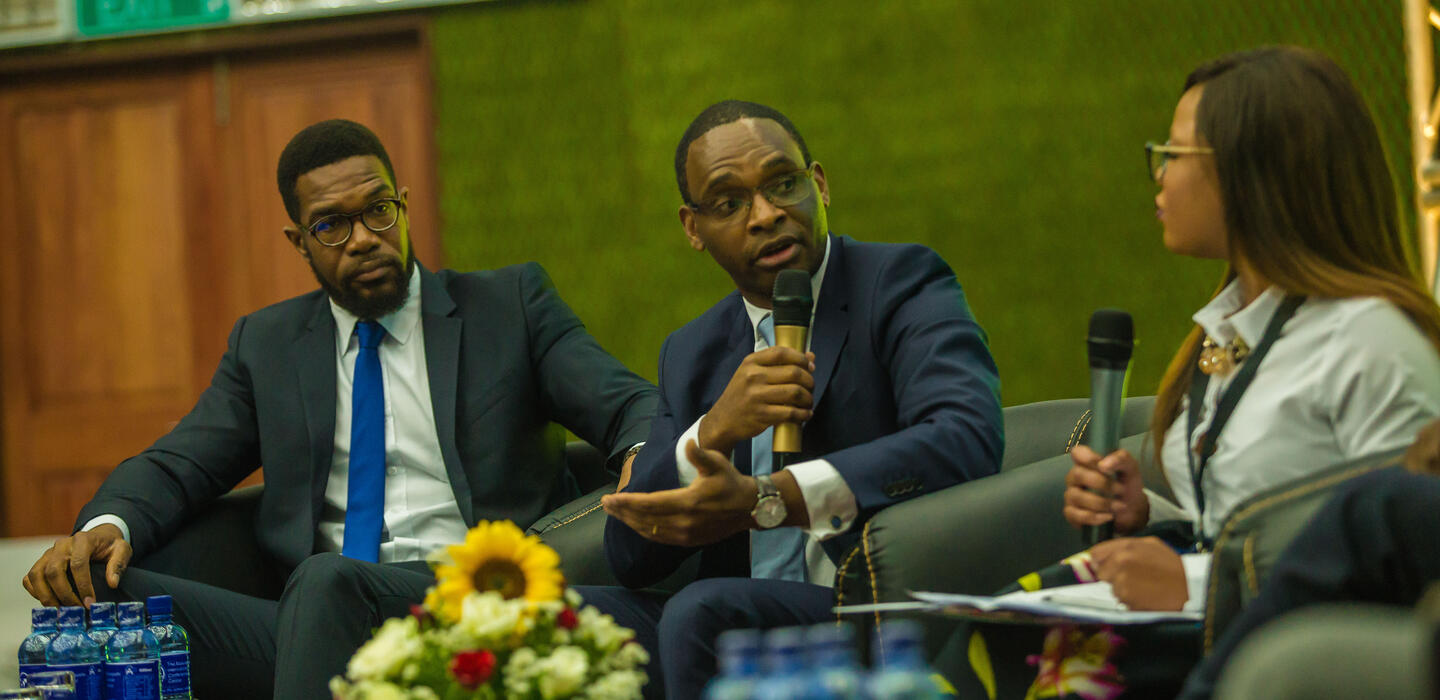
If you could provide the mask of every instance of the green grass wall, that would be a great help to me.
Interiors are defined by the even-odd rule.
[[[443,10],[436,15],[433,31],[444,247],[449,267],[472,270],[537,259],[603,345],[651,380],[662,339],[733,288],[708,255],[690,250],[679,225],[672,161],[675,142],[691,118],[709,103],[731,97],[770,103],[793,119],[830,178],[832,230],[864,240],[921,242],[938,250],[952,265],[992,343],[1006,405],[1089,394],[1083,338],[1089,314],[1101,306],[1123,307],[1135,315],[1137,344],[1130,392],[1152,394],[1167,361],[1221,275],[1221,264],[1175,257],[1162,247],[1141,144],[1165,138],[1183,77],[1200,62],[1223,53],[1270,43],[1293,43],[1321,49],[1339,61],[1359,84],[1381,123],[1408,220],[1409,157],[1401,1],[1091,0],[955,0],[693,3],[651,0],[580,0],[500,3]]]

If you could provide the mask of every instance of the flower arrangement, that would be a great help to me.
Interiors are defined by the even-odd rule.
[[[566,588],[556,552],[534,536],[525,536],[512,522],[480,522],[461,542],[430,557],[437,579],[421,605],[412,606],[411,616],[388,619],[349,661],[345,675],[331,680],[331,691],[337,700],[470,700],[584,698],[598,700],[639,698],[647,678],[642,669],[649,654],[634,639],[634,633],[592,607],[583,607],[580,595]]]

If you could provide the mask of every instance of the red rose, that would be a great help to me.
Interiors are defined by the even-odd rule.
[[[578,617],[573,609],[565,608],[558,614],[557,621],[558,626],[567,630],[576,628],[579,624]]]
[[[450,672],[457,681],[468,690],[473,690],[488,680],[491,676],[496,664],[496,657],[491,651],[487,650],[462,652],[455,655],[450,664]]]
[[[428,620],[430,616],[423,606],[416,604],[410,604],[409,609],[410,615],[423,624]]]

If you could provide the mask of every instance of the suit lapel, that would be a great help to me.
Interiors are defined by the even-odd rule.
[[[830,254],[813,323],[811,349],[815,356],[815,388],[813,392],[813,405],[818,407],[829,384],[848,336],[848,307],[849,281],[845,276],[843,239],[837,236],[830,235]]]
[[[336,327],[326,296],[320,295],[304,331],[290,346],[291,365],[296,368],[303,413],[308,436],[312,490],[310,504],[312,521],[317,525],[320,516],[334,449],[336,409]],[[313,549],[313,540],[304,552]],[[313,537],[314,527],[310,531]]]
[[[459,458],[456,437],[456,412],[460,351],[463,321],[454,315],[456,306],[438,276],[416,263],[421,279],[422,326],[424,337],[427,373],[438,439],[446,470],[462,516],[469,527],[475,524],[470,486]]]

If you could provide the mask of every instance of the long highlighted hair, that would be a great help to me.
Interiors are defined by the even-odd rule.
[[[1288,293],[1324,298],[1381,297],[1397,306],[1440,352],[1440,311],[1424,283],[1414,245],[1401,228],[1396,193],[1376,127],[1360,94],[1337,64],[1317,52],[1293,47],[1269,47],[1227,55],[1199,67],[1186,78],[1183,92],[1204,85],[1196,117],[1197,136],[1213,148],[1231,260],[1216,294],[1235,278],[1234,261],[1241,258],[1259,274]],[[1198,325],[1191,330],[1168,367],[1158,390],[1152,432],[1158,458],[1167,430],[1179,414],[1202,343],[1203,332]]]

